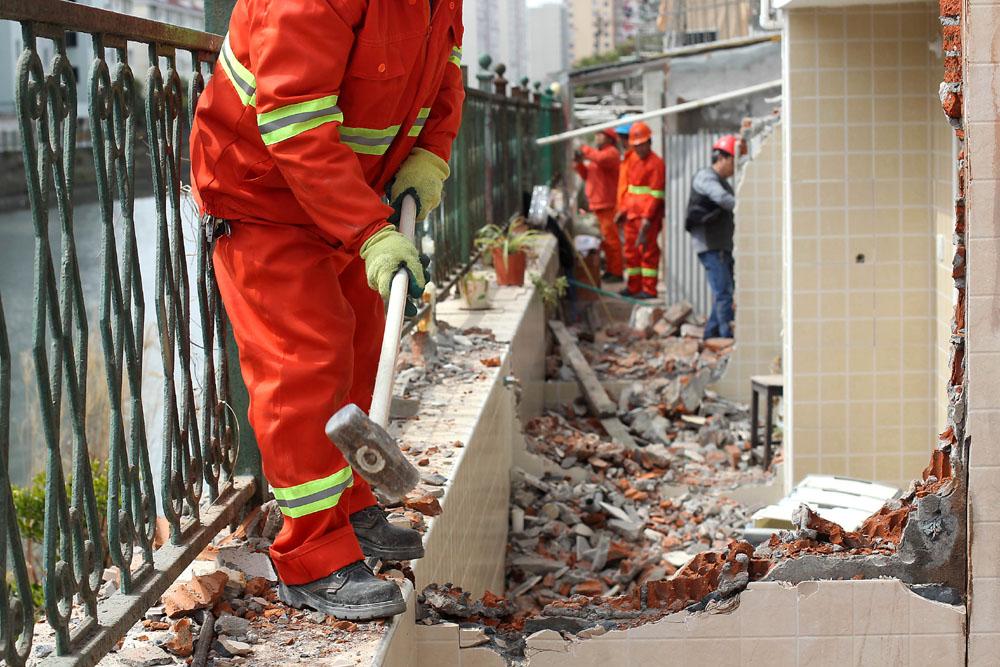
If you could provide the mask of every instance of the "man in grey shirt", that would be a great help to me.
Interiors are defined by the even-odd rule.
[[[699,170],[694,176],[688,206],[685,225],[692,238],[692,243],[705,270],[713,295],[713,308],[705,328],[705,338],[721,337],[732,338],[734,275],[733,249],[735,196],[733,189],[728,180],[735,172],[735,154],[742,141],[735,135],[726,135],[718,140],[713,147],[712,166]]]

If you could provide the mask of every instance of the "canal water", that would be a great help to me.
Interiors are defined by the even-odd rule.
[[[0,211],[0,284],[12,358],[10,474],[14,484],[24,484],[44,468],[47,447],[40,428],[39,410],[31,350],[35,318],[34,277],[35,233],[30,210]],[[101,214],[97,202],[79,204],[74,207],[74,228],[89,329],[88,364],[87,432],[91,452],[99,457],[107,453],[107,393],[99,325],[103,271]],[[147,197],[136,199],[134,217],[145,301],[143,344],[143,394],[144,418],[155,482],[158,487],[162,453],[163,375],[156,321],[154,281],[157,227],[154,199]],[[195,242],[197,238],[197,217],[193,202],[186,194],[182,206],[182,217],[191,291],[191,332],[196,404],[201,383],[201,329],[195,284]],[[62,249],[59,216],[53,208],[49,216],[49,234],[58,281]],[[64,460],[69,460],[72,443],[63,420],[62,453]],[[122,215],[116,208],[114,219],[121,254]],[[127,379],[122,390],[127,397]]]

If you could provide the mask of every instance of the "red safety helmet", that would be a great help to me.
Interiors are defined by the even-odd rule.
[[[646,123],[640,121],[633,123],[629,131],[629,144],[633,147],[650,141],[652,137],[652,132],[650,128]]]
[[[617,144],[618,140],[618,136],[616,133],[614,128],[605,128],[600,131],[600,133],[608,137],[613,143]]]
[[[722,152],[732,156],[736,155],[737,146],[739,146],[741,155],[745,152],[741,138],[734,134],[729,134],[721,137],[713,144],[713,150]]]

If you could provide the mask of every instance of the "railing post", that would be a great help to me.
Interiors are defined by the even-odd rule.
[[[506,71],[506,65],[502,63],[498,63],[495,68],[496,76],[494,83],[495,93],[498,95],[506,96],[508,80],[505,79],[504,75]]]
[[[476,75],[479,89],[485,92],[491,92],[491,86],[493,79],[493,75],[490,73],[489,68],[492,62],[492,58],[487,54],[483,54],[479,59],[480,70]]]
[[[495,152],[495,132],[493,112],[493,105],[487,104],[484,110],[484,135],[483,139],[484,153],[484,204],[486,220],[486,224],[494,224],[493,195],[493,172]],[[490,93],[493,80],[493,76],[489,69],[492,59],[487,53],[479,58],[480,72],[476,74],[480,89],[485,92]]]

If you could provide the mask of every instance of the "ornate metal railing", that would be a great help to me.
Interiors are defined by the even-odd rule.
[[[548,183],[562,173],[565,164],[563,151],[551,148],[539,149],[531,139],[560,131],[564,125],[562,109],[554,104],[550,93],[541,91],[538,83],[530,90],[527,78],[512,88],[504,77],[505,67],[499,63],[492,70],[489,55],[480,59],[477,77],[478,88],[467,87],[462,124],[452,152],[451,166],[453,175],[446,185],[442,206],[431,217],[429,231],[434,241],[434,278],[440,283],[466,265],[473,251],[473,239],[478,228],[491,223],[503,224],[508,217],[522,210],[524,193],[530,193],[534,185]]]
[[[16,112],[35,247],[33,286],[5,285],[0,298],[0,566],[0,658],[11,667],[22,667],[31,655],[35,616],[42,615],[55,632],[55,651],[43,664],[96,664],[219,531],[260,498],[265,490],[255,446],[238,392],[244,391],[209,258],[210,246],[189,213],[185,190],[187,139],[193,112],[222,42],[219,36],[58,0],[0,0],[0,19],[19,23],[23,45],[15,76]],[[562,128],[562,114],[546,96],[522,83],[508,92],[501,65],[491,73],[482,64],[491,90],[470,90],[444,205],[426,230],[436,242],[435,269],[439,277],[451,275],[470,260],[474,230],[488,222],[501,222],[520,209],[522,196],[537,182],[547,182],[562,168],[561,157],[550,149],[536,150],[533,138]],[[45,453],[46,486],[41,571],[44,607],[36,610],[10,480],[12,355],[2,298],[20,289],[33,291],[29,378],[38,398],[23,408],[37,414],[41,428],[28,447]],[[82,168],[77,159],[78,109],[87,111],[100,232],[99,266],[82,267],[99,275],[100,290],[85,290],[78,250],[74,180]],[[108,501],[99,508],[91,466],[93,454],[107,451]],[[151,173],[152,213],[137,206],[136,159],[146,160]],[[120,591],[106,597],[98,595],[108,563],[120,571]],[[85,408],[95,382],[107,395],[108,410],[96,417]],[[72,65],[80,65],[81,45],[89,46],[90,71],[77,81]],[[99,443],[87,433],[95,418],[108,422]],[[158,512],[168,525],[166,542],[156,549]],[[158,367],[151,369],[144,353],[147,345],[159,351]],[[155,245],[153,261],[140,261],[141,247]],[[157,409],[149,408],[150,383],[159,395]],[[148,68],[138,73],[132,65],[138,56]],[[39,44],[55,55],[43,63]],[[156,447],[161,474],[154,480]],[[223,12],[212,6],[216,24]]]
[[[16,110],[35,241],[32,357],[41,427],[40,441],[47,458],[43,556],[44,616],[55,632],[55,662],[95,664],[160,595],[215,534],[238,516],[259,486],[252,475],[236,476],[236,411],[231,408],[226,348],[227,327],[208,257],[208,243],[199,233],[186,246],[182,224],[182,158],[193,110],[221,42],[221,37],[55,0],[3,0],[0,18],[20,22],[23,47],[16,69]],[[6,577],[0,581],[0,647],[7,665],[19,667],[29,658],[35,614],[7,471],[10,446],[11,353],[0,304],[0,560]],[[74,184],[78,97],[87,98],[101,232],[99,293],[85,294],[74,228]],[[155,328],[162,370],[162,422],[152,426],[143,399],[145,330],[148,323]],[[107,443],[88,443],[86,406],[89,374],[102,373],[110,407]],[[141,127],[147,144],[155,212],[153,221],[137,220],[134,173],[136,144]],[[96,444],[108,449],[106,520],[98,507],[91,472],[91,449]],[[78,84],[71,65],[66,32],[76,31],[78,43],[89,39],[93,55],[89,76]],[[139,263],[137,229],[155,229],[155,266]],[[120,592],[98,601],[98,591],[108,561],[120,570]],[[147,428],[153,428],[162,453],[160,480],[153,479]],[[148,53],[149,70],[137,75],[129,64],[130,47]],[[168,543],[154,550],[158,505],[169,526]],[[177,68],[177,52],[188,52],[192,64],[185,90]],[[102,363],[88,364],[90,337],[97,334]],[[56,54],[43,64],[37,45],[49,39]],[[50,244],[50,224],[58,225],[59,253]],[[91,332],[87,313],[97,310],[98,328]],[[152,271],[152,290],[143,288],[142,273]],[[193,333],[192,321],[200,325],[200,337]],[[196,256],[189,273],[188,253]]]

